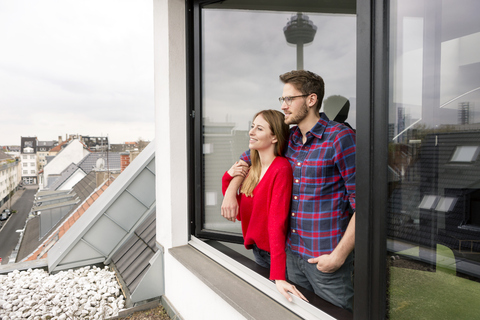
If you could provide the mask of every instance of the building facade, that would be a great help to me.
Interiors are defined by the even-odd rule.
[[[38,166],[37,147],[38,139],[35,137],[21,137],[21,143],[20,147],[21,151],[22,175],[22,181],[25,185],[34,184],[38,184]]]
[[[480,311],[477,303],[480,273],[480,230],[478,226],[478,193],[480,182],[476,171],[480,164],[476,125],[480,106],[480,21],[476,17],[480,4],[474,0],[368,1],[248,1],[154,0],[155,52],[157,245],[164,251],[165,295],[185,319],[208,319],[213,311],[217,317],[231,319],[262,318],[262,311],[288,312],[290,318],[323,319],[404,319],[477,318]],[[266,280],[258,277],[240,257],[249,256],[235,246],[242,240],[236,225],[218,218],[220,213],[210,209],[221,200],[218,186],[212,185],[211,178],[225,171],[239,155],[226,155],[228,151],[245,148],[241,139],[227,143],[204,125],[215,123],[234,123],[234,130],[246,130],[255,111],[280,108],[276,101],[283,91],[277,75],[296,68],[299,48],[286,42],[282,28],[299,13],[306,14],[317,29],[314,41],[302,50],[304,68],[320,74],[326,82],[326,97],[339,94],[350,100],[349,122],[357,131],[357,197],[355,259],[355,300],[353,314],[346,314],[324,303],[284,302]],[[259,290],[275,303],[259,300],[249,288]],[[233,286],[253,298],[241,299],[227,288]],[[245,279],[245,285],[234,282],[237,277]],[[188,256],[196,258],[195,264],[189,263]],[[239,254],[231,253],[226,246]]]
[[[15,159],[0,150],[0,206],[7,202],[13,194],[20,183],[21,179],[21,167],[19,159]]]

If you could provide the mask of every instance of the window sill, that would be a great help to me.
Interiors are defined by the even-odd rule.
[[[352,314],[325,301],[313,294],[303,291],[310,303],[293,296],[293,303],[288,302],[276,289],[274,283],[268,280],[266,270],[258,266],[252,261],[225,247],[217,249],[210,245],[192,236],[189,245],[170,249],[172,256],[176,259],[243,315],[249,319],[331,319],[353,319]]]

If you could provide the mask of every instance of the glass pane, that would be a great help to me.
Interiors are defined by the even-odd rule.
[[[391,86],[389,108],[389,173],[388,237],[389,273],[388,304],[389,319],[475,319],[480,313],[480,188],[480,162],[477,158],[480,144],[480,21],[477,16],[480,9],[480,2],[473,0],[403,0],[391,1],[390,32],[390,72]]]
[[[280,10],[291,7],[292,11],[274,11],[278,2],[272,1],[269,7],[273,11],[257,10],[241,10],[233,8],[232,1],[224,1],[204,8],[202,16],[203,22],[202,42],[203,56],[202,73],[203,81],[202,102],[204,147],[204,187],[205,229],[238,233],[242,234],[240,223],[233,223],[226,220],[221,216],[221,206],[223,199],[221,187],[221,177],[248,147],[248,129],[255,113],[264,109],[280,109],[278,98],[282,93],[283,85],[278,78],[280,74],[302,67],[323,76],[325,83],[325,98],[342,106],[349,100],[350,106],[347,122],[355,128],[356,100],[356,23],[355,8],[337,8],[338,14],[330,6],[328,15],[323,7],[311,7],[299,15],[295,1],[283,1]],[[312,42],[301,45],[287,43],[284,31],[288,33],[299,25],[300,18],[314,36]],[[262,9],[269,6],[263,4]]]

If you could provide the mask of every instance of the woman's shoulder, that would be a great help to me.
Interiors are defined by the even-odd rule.
[[[276,167],[283,168],[287,168],[291,169],[291,167],[290,163],[287,158],[286,158],[282,156],[277,156],[274,162]]]

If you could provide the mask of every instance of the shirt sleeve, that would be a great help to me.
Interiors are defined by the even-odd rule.
[[[335,140],[334,144],[336,151],[335,161],[337,166],[344,181],[348,199],[351,206],[355,211],[355,173],[356,169],[355,165],[356,151],[356,136],[355,132],[347,127],[343,127],[346,129],[340,131]]]
[[[285,251],[286,237],[288,230],[288,221],[290,209],[291,196],[293,176],[290,164],[285,160],[285,164],[279,168],[272,187],[271,199],[269,208],[268,223],[268,230],[270,249],[271,260],[270,277],[271,280],[285,280],[286,266],[286,255]]]
[[[249,166],[251,165],[250,154],[250,150],[245,151],[240,157],[240,160],[242,160],[246,162]]]

